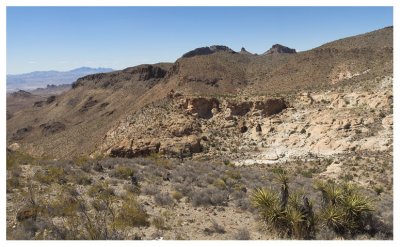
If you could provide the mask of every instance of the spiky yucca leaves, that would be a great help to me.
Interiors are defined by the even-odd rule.
[[[298,239],[313,239],[315,230],[314,229],[315,223],[314,214],[312,210],[312,206],[309,202],[307,197],[305,197],[303,192],[296,192],[292,194],[289,194],[289,189],[288,184],[289,178],[287,174],[284,170],[278,170],[276,179],[281,185],[280,193],[267,189],[263,188],[256,189],[251,196],[251,201],[255,207],[256,207],[270,229],[274,231],[281,237],[288,237]]]
[[[322,202],[323,206],[335,205],[343,196],[344,194],[344,189],[332,182],[315,181],[315,188],[320,191],[322,192]]]
[[[362,232],[364,226],[363,219],[368,216],[374,210],[371,204],[372,200],[365,196],[361,195],[361,193],[354,184],[346,183],[339,185],[332,183],[317,182],[316,186],[322,193],[323,200],[322,207],[323,205],[322,211],[320,214],[323,224],[329,227],[339,234],[343,236],[347,234],[353,235],[359,232]]]
[[[346,215],[344,211],[340,208],[336,206],[330,205],[322,209],[322,212],[321,212],[319,217],[322,223],[322,225],[326,226],[334,230],[335,232],[340,233],[344,233],[347,227],[348,223],[346,220]]]
[[[276,210],[274,209],[278,208],[279,202],[279,197],[277,193],[270,190],[266,188],[257,188],[251,195],[250,200],[253,205],[259,212],[264,219],[268,222],[273,222],[277,220],[279,213],[276,212],[281,210]]]
[[[268,189],[264,188],[259,188],[254,190],[250,198],[253,205],[259,212],[262,217],[269,228],[277,233],[279,236],[284,237],[287,235],[288,230],[287,226],[288,224],[285,218],[285,211],[281,209],[279,197],[278,193]]]
[[[251,201],[256,208],[260,210],[267,210],[273,206],[278,203],[278,197],[277,193],[274,192],[265,188],[257,188],[251,195]]]
[[[290,235],[291,235],[296,239],[303,239],[306,233],[306,215],[302,212],[296,208],[289,206],[286,211],[285,214],[287,220],[290,225],[290,231],[291,229]]]

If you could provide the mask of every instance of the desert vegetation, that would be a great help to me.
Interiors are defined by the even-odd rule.
[[[311,178],[306,174],[296,173],[296,169],[289,170],[283,169],[283,164],[265,166],[259,165],[238,167],[228,161],[186,160],[165,159],[156,155],[146,158],[136,158],[132,159],[118,158],[59,160],[36,158],[17,152],[9,152],[7,158],[7,239],[217,239],[235,239],[239,240],[262,239],[392,239],[392,221],[390,197],[390,190],[379,191],[379,196],[374,185],[362,190],[355,184],[344,181],[322,181],[315,178],[324,168],[317,167]]]

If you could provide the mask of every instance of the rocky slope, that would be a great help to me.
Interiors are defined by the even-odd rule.
[[[58,157],[89,155],[104,155],[130,157],[143,156],[155,153],[171,156],[229,157],[239,164],[266,163],[301,157],[340,155],[344,153],[390,151],[392,144],[392,95],[393,47],[392,28],[385,28],[373,32],[336,41],[308,51],[297,53],[280,46],[272,47],[274,55],[258,56],[243,52],[237,53],[224,46],[214,46],[196,49],[185,54],[173,64],[142,65],[115,72],[90,75],[81,78],[74,83],[72,89],[48,103],[15,113],[7,122],[7,139],[9,144],[17,142],[21,149],[36,156],[47,155]]]

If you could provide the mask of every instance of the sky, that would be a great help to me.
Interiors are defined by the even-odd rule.
[[[84,66],[120,69],[146,63],[173,62],[185,53],[196,48],[213,45],[225,45],[237,51],[244,47],[251,52],[261,54],[277,43],[302,51],[314,48],[330,41],[367,32],[393,25],[393,7],[7,7],[7,74],[17,74],[35,71],[50,70],[64,71]]]

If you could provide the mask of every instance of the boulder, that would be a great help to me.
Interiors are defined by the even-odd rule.
[[[7,146],[8,150],[12,151],[16,151],[20,149],[20,145],[17,143],[14,143],[10,144],[8,147]]]

